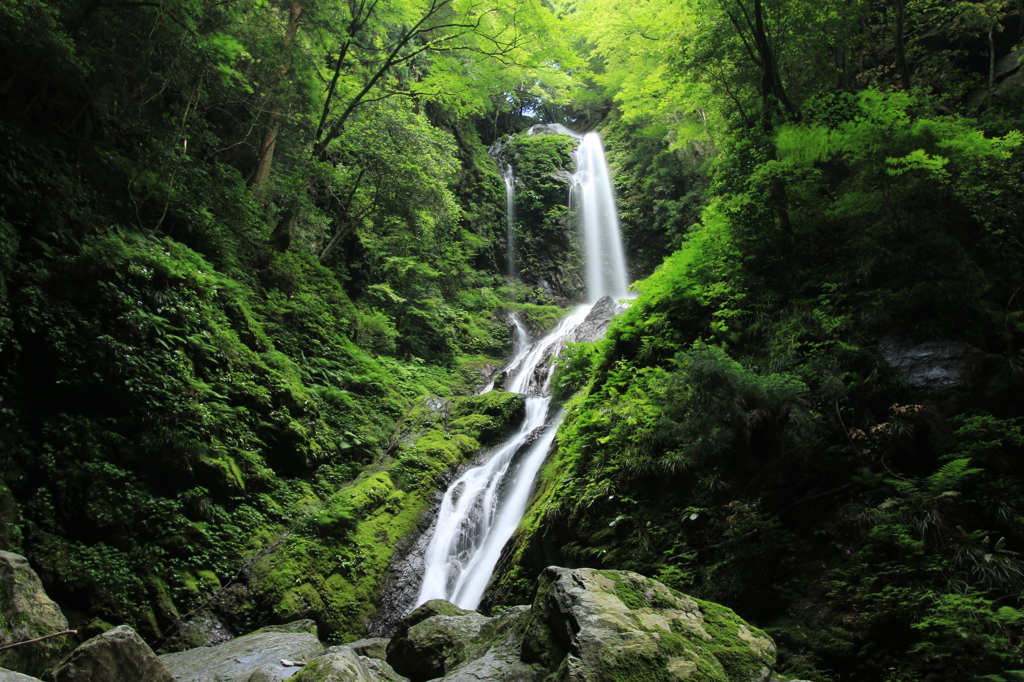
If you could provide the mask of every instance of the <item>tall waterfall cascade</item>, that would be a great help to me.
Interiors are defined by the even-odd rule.
[[[598,134],[585,134],[577,151],[577,170],[573,177],[571,200],[581,218],[586,250],[588,303],[575,308],[553,331],[531,344],[520,320],[514,316],[509,319],[513,327],[513,356],[504,371],[506,377],[505,390],[524,395],[526,417],[517,431],[501,445],[493,450],[485,462],[464,472],[445,492],[426,552],[423,579],[415,605],[439,597],[466,609],[475,609],[480,603],[503,548],[523,517],[535,477],[548,454],[563,414],[550,414],[553,361],[569,341],[581,340],[598,300],[605,296],[622,297],[627,296],[627,273],[607,166]],[[513,211],[511,169],[505,175],[511,213]],[[513,245],[512,218],[508,219],[510,249]],[[493,390],[493,382],[483,390]]]
[[[584,257],[587,276],[587,299],[592,303],[604,296],[625,296],[628,288],[627,272],[620,232],[620,227],[607,164],[599,135],[595,132],[585,134],[576,152],[576,170],[570,192],[570,205],[577,213],[582,230],[585,248]]]

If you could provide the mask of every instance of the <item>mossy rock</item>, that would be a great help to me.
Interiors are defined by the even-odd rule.
[[[631,572],[549,567],[542,574],[522,647],[523,660],[555,670],[558,682],[597,682],[674,682],[683,678],[695,682],[767,682],[775,662],[775,645],[766,634],[752,627],[725,607],[692,599],[660,583]]]
[[[453,420],[451,424],[453,430],[475,437],[482,445],[488,446],[496,444],[505,438],[516,427],[521,423],[525,416],[525,401],[522,395],[500,391],[491,391],[477,396],[471,396],[457,399],[451,413]]]
[[[176,682],[174,677],[164,663],[132,628],[122,625],[86,641],[46,674],[48,682],[118,682],[129,680],[140,682]]]
[[[771,639],[723,606],[695,600],[660,583],[631,572],[549,567],[541,577],[533,605],[511,607],[490,619],[439,599],[425,603],[406,617],[388,646],[388,663],[415,682],[441,678],[446,682],[472,682],[485,679],[536,682],[769,682],[775,661],[775,646]]]
[[[67,630],[68,623],[60,608],[46,593],[38,576],[25,557],[0,550],[0,646],[29,640]],[[67,637],[55,637],[36,644],[16,647],[0,652],[0,666],[38,676],[74,646]]]
[[[444,600],[437,599],[425,602],[405,618],[387,648],[387,662],[400,674],[408,677],[415,682],[442,677],[468,659],[478,634],[488,619],[478,613],[460,608]]]

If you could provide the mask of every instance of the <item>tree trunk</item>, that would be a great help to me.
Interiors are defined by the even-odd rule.
[[[270,113],[271,121],[264,133],[261,143],[256,168],[252,175],[250,183],[254,191],[260,190],[269,178],[276,141],[280,128],[279,118],[281,110],[275,110]]]
[[[905,91],[909,91],[911,87],[911,76],[905,53],[904,38],[905,0],[893,0],[893,4],[895,12],[895,40],[897,67],[900,77],[902,87]]]
[[[994,89],[995,69],[995,61],[994,30],[998,22],[999,21],[993,21],[988,32],[989,58],[988,98],[992,97]]]
[[[281,119],[283,112],[280,104],[275,103],[270,107],[268,124],[261,142],[258,157],[257,166],[251,177],[250,184],[254,193],[261,192],[270,175],[276,143],[280,129]],[[284,39],[284,51],[278,77],[274,82],[275,88],[288,73],[288,51],[297,33],[298,25],[303,9],[299,0],[294,0],[289,10],[289,16]]]

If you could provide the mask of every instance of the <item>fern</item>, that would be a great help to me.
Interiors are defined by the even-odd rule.
[[[938,495],[949,490],[959,487],[963,479],[967,476],[980,473],[983,469],[975,468],[969,468],[970,458],[959,458],[946,463],[937,471],[928,477],[927,481],[932,495]]]

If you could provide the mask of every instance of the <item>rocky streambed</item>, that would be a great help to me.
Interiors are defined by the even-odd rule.
[[[404,618],[392,638],[366,639],[344,645],[326,647],[319,641],[315,622],[307,619],[265,628],[221,644],[158,656],[131,628],[121,625],[89,640],[65,655],[57,646],[46,652],[50,656],[64,655],[40,672],[45,658],[35,657],[25,671],[51,682],[267,682],[289,679],[299,682],[402,682],[499,680],[513,682],[674,682],[782,682],[785,678],[774,674],[775,646],[771,638],[720,605],[694,599],[633,572],[550,567],[541,574],[533,604],[508,608],[488,617],[441,600],[428,601]],[[11,621],[32,622],[32,603],[46,603],[43,599],[24,599],[26,588],[39,595],[38,583],[22,570],[22,580],[2,584],[7,630]],[[41,678],[0,668],[0,682],[30,682]],[[62,628],[60,623],[48,622],[48,628]],[[15,601],[24,609],[15,614]],[[18,589],[23,596],[11,598]]]

